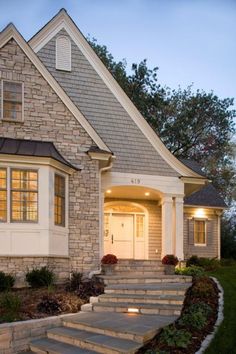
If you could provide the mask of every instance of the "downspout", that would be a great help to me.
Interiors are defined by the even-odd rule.
[[[99,247],[100,259],[101,257],[101,252],[103,243],[102,242],[103,224],[103,198],[101,195],[101,181],[102,173],[109,171],[113,166],[113,161],[115,158],[115,156],[110,156],[108,161],[108,165],[99,169],[99,218],[100,222],[99,229]],[[91,278],[95,275],[97,275],[101,274],[101,265],[100,268],[89,273],[89,278]]]

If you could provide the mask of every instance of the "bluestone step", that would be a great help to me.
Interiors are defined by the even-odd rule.
[[[89,304],[82,305],[81,310],[84,311],[107,312],[123,312],[127,313],[129,310],[127,309],[134,309],[132,308],[138,309],[141,314],[156,314],[172,316],[173,315],[180,315],[182,307],[181,305],[175,305],[167,304],[169,305],[161,304],[155,304],[137,303],[129,302],[131,303],[123,302],[125,303],[109,302],[105,303],[101,302],[96,302],[98,303],[93,303],[88,306],[87,305]]]
[[[175,321],[177,316],[144,315],[139,314],[117,313],[112,313],[112,316],[107,317],[107,313],[88,312],[86,313],[82,312],[75,316],[64,319],[63,325],[67,327],[74,328],[107,335],[119,338],[128,339],[134,340],[140,343],[143,343],[150,339],[163,327]]]
[[[96,354],[96,352],[91,350],[80,348],[76,346],[64,343],[59,342],[49,338],[43,338],[41,339],[32,341],[30,345],[30,347],[33,353],[44,354]]]
[[[179,283],[188,283],[192,282],[192,277],[188,276],[170,275],[163,275],[159,274],[154,276],[148,276],[144,274],[140,275],[137,275],[130,273],[122,275],[104,275],[98,276],[103,279],[105,284],[107,285],[114,284],[119,284],[123,283],[130,284],[139,284],[162,283],[160,282],[167,283],[172,283],[170,282]]]
[[[158,295],[136,294],[103,294],[98,297],[98,302],[118,302],[116,303],[123,302],[128,302],[132,301],[135,305],[135,303],[139,303],[160,304],[167,304],[182,305],[184,300],[184,295],[162,295],[164,294]]]
[[[96,351],[96,352],[104,354],[135,353],[137,349],[141,347],[140,343],[136,342],[136,341],[119,338],[114,337],[103,334],[100,334],[67,327],[60,327],[58,328],[54,328],[47,331],[48,337],[57,341],[69,344],[83,348]]]
[[[191,285],[190,283],[164,283],[136,284],[129,284],[123,283],[125,284],[115,284],[107,285],[105,288],[105,293],[110,294],[110,293],[125,294],[132,294],[130,295],[137,294],[158,295],[158,294],[177,295],[184,295],[186,291]]]

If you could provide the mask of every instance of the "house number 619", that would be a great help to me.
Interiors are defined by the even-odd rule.
[[[141,180],[140,182],[140,179],[132,178],[131,181],[132,184],[140,184]]]

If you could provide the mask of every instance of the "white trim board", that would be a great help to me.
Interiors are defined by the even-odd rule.
[[[29,59],[35,66],[40,73],[58,96],[89,135],[99,148],[110,152],[109,148],[106,145],[92,127],[76,106],[53,77],[42,63],[34,52],[21,35],[17,30],[13,24],[9,24],[0,34],[0,48],[1,48],[10,41],[8,40],[14,39]]]
[[[58,33],[61,29],[65,29],[69,35],[95,70],[129,115],[155,149],[170,166],[182,176],[191,177],[199,177],[201,176],[187,167],[181,162],[168,150],[131,101],[113,77],[88,43],[86,39],[64,9],[63,9],[34,36],[29,42],[29,44],[36,53]]]

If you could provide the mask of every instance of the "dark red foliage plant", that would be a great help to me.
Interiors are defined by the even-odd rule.
[[[176,266],[178,263],[178,258],[176,256],[172,255],[167,255],[163,257],[162,260],[162,264],[171,265],[172,265]]]
[[[104,264],[116,264],[118,261],[117,257],[115,255],[111,254],[107,254],[106,256],[105,254],[101,260],[101,263]]]

